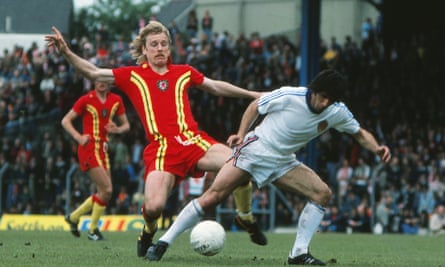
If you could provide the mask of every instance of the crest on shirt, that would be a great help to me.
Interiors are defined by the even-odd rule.
[[[108,114],[108,110],[106,109],[102,109],[101,113],[102,117],[106,118]]]
[[[158,82],[157,80],[157,84],[158,90],[159,88],[162,92],[163,91],[167,90],[168,86],[168,80],[159,80]]]
[[[317,132],[323,132],[328,126],[328,124],[326,120],[322,120],[324,121],[319,122],[317,130],[319,131]]]

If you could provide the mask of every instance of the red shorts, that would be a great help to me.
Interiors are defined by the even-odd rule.
[[[145,169],[144,182],[148,173],[154,170],[157,170],[169,172],[177,176],[176,185],[178,185],[186,176],[198,177],[203,176],[204,172],[197,169],[197,163],[212,145],[218,142],[204,132],[199,131],[194,138],[187,140],[184,136],[178,137],[165,138],[165,140],[151,143],[144,149],[144,157]]]
[[[78,158],[81,170],[85,172],[92,168],[100,166],[104,167],[108,171],[110,166],[109,160],[108,153],[107,154],[108,147],[106,142],[96,141],[90,139],[90,140],[87,144],[83,146],[79,145],[78,148]]]

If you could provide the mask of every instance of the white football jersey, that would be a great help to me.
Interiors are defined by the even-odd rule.
[[[267,114],[261,123],[253,130],[261,141],[276,152],[282,154],[294,153],[303,147],[309,142],[329,129],[333,128],[340,132],[351,134],[357,133],[361,126],[343,102],[334,102],[322,112],[318,114],[310,110],[309,103],[308,88],[304,87],[290,87],[286,86],[275,90],[261,97],[258,103],[258,112],[263,115]]]

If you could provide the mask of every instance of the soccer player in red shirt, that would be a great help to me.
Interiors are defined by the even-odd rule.
[[[80,233],[78,229],[78,224],[80,216],[91,211],[91,222],[88,233],[88,239],[95,241],[104,239],[98,228],[98,222],[112,194],[112,186],[109,157],[107,150],[108,136],[109,133],[116,134],[127,132],[130,128],[123,102],[120,96],[109,91],[109,86],[106,82],[94,81],[95,89],[80,97],[74,104],[72,108],[64,117],[61,123],[65,130],[75,139],[78,144],[78,158],[81,170],[87,172],[97,187],[97,193],[89,197],[74,211],[70,215],[66,216],[65,220],[70,226],[71,233],[76,237],[80,237]],[[73,125],[73,121],[78,117],[82,118],[83,133],[80,133]],[[113,120],[116,115],[120,123],[119,127]]]
[[[57,28],[53,27],[55,34],[44,37],[49,46],[56,46],[59,52],[79,71],[90,79],[113,82],[128,96],[138,114],[144,128],[149,144],[144,150],[145,176],[145,189],[143,211],[145,226],[138,240],[137,253],[140,257],[145,256],[148,247],[152,245],[152,240],[157,228],[157,222],[161,215],[170,192],[187,176],[196,176],[199,172],[210,171],[218,171],[231,155],[232,151],[228,146],[217,142],[204,132],[199,130],[191,111],[187,90],[192,86],[218,96],[233,97],[258,98],[262,93],[246,90],[223,81],[210,79],[189,65],[179,65],[171,63],[171,39],[168,29],[162,24],[156,21],[150,21],[139,33],[133,42],[132,56],[136,59],[137,66],[122,67],[111,69],[98,68],[87,60],[80,57],[71,51]],[[251,213],[251,195],[252,187],[250,182],[237,188],[234,193],[234,197],[238,212],[234,222],[248,232],[253,243],[266,246],[267,241]]]

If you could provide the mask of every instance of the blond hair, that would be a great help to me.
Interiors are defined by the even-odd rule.
[[[133,40],[132,45],[132,51],[131,51],[133,59],[136,59],[136,64],[140,65],[147,60],[145,55],[142,52],[143,48],[146,44],[146,37],[149,35],[154,34],[165,33],[168,38],[169,44],[171,44],[171,39],[169,31],[163,24],[157,21],[150,21],[145,27],[141,29],[138,36]]]

